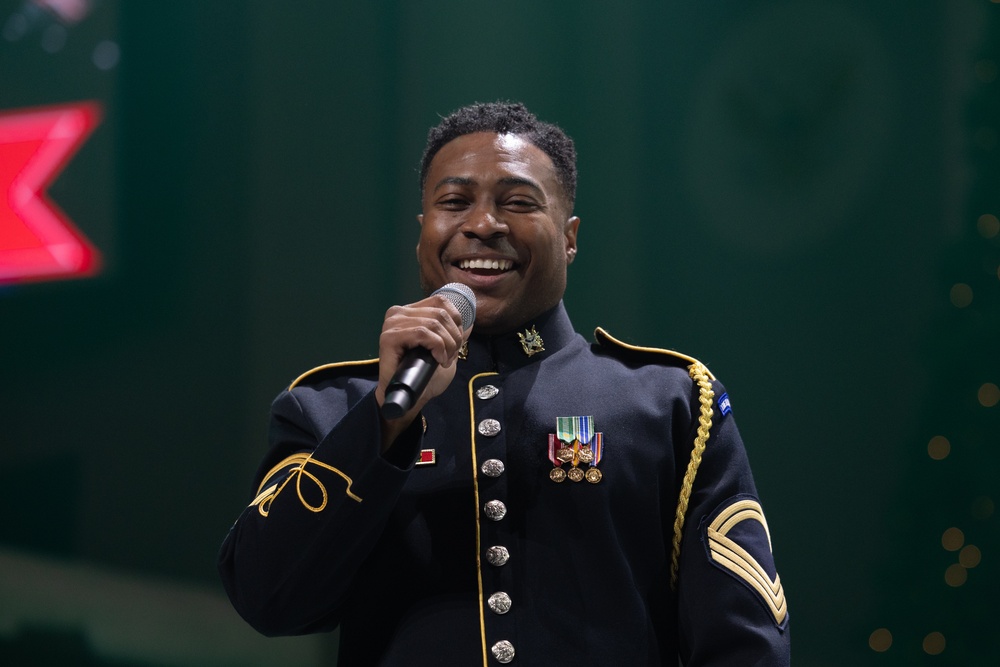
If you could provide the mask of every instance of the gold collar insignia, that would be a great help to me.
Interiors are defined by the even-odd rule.
[[[536,330],[533,325],[530,330],[526,329],[524,333],[518,333],[519,340],[526,355],[530,357],[539,352],[544,351],[544,342],[541,336]]]

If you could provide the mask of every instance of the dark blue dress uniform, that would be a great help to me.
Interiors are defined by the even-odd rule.
[[[450,387],[431,402],[384,456],[380,454],[380,419],[375,397],[378,361],[332,364],[303,375],[273,402],[269,453],[260,468],[256,496],[233,526],[220,552],[220,572],[233,605],[254,628],[271,636],[341,629],[339,667],[378,665],[678,665],[789,665],[788,609],[771,554],[770,537],[725,391],[693,358],[621,344],[599,329],[593,346],[576,334],[561,304],[520,331],[491,339],[473,334]]]

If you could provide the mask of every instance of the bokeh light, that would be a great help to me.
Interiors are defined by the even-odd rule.
[[[871,649],[877,652],[885,652],[891,647],[893,639],[891,632],[885,628],[879,628],[872,632],[869,638],[869,645]]]
[[[965,538],[963,531],[956,527],[951,527],[944,532],[941,539],[942,546],[948,551],[957,551],[963,547]]]
[[[952,564],[946,569],[944,577],[947,584],[952,587],[959,587],[966,583],[968,576],[967,570],[959,564]]]
[[[981,405],[985,407],[994,407],[1000,400],[1000,387],[993,383],[988,382],[981,385],[978,391],[978,399]]]
[[[995,214],[982,214],[977,221],[977,230],[983,238],[992,238],[1000,234],[1000,221]]]
[[[958,308],[964,308],[970,306],[973,300],[973,290],[968,284],[962,283],[957,283],[950,289],[950,299],[952,304]]]
[[[950,442],[946,437],[938,435],[931,438],[927,445],[928,455],[935,460],[942,460],[948,457],[951,451],[951,446]]]
[[[976,498],[972,505],[971,512],[974,518],[981,520],[989,519],[994,514],[995,508],[994,500],[987,496],[981,496]]]
[[[939,632],[931,632],[923,639],[923,650],[930,655],[939,655],[945,650],[946,642],[944,635]]]
[[[959,554],[959,562],[962,567],[969,569],[974,568],[980,564],[982,556],[980,549],[974,545],[971,544],[964,547]]]

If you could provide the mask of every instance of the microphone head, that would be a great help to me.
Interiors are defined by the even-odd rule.
[[[455,282],[446,284],[437,290],[432,294],[439,294],[447,299],[457,308],[460,313],[462,321],[462,329],[467,330],[474,325],[476,314],[476,298],[472,290],[467,286],[461,283]]]

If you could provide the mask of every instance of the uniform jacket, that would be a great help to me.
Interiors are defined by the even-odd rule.
[[[789,665],[788,609],[771,554],[770,537],[726,391],[697,361],[677,354],[625,345],[599,330],[594,345],[576,334],[561,304],[520,331],[490,339],[473,334],[450,388],[430,402],[384,457],[379,453],[380,421],[375,397],[378,360],[323,366],[298,379],[273,403],[269,451],[257,474],[255,497],[234,524],[222,547],[219,565],[224,585],[237,611],[258,631],[273,636],[341,629],[339,667],[378,665],[678,665]],[[689,481],[676,561],[677,510],[686,475]],[[528,355],[534,332],[542,349]]]

